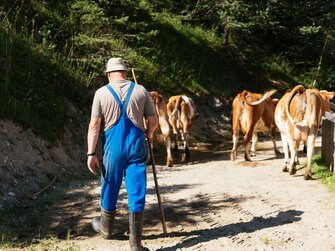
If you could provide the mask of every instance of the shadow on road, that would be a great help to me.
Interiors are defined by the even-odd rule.
[[[200,243],[206,242],[223,237],[227,237],[230,238],[241,233],[250,233],[259,230],[278,226],[295,222],[300,221],[303,211],[293,210],[286,210],[288,211],[279,212],[277,216],[273,217],[266,218],[260,217],[254,217],[251,221],[247,222],[235,223],[224,226],[214,228],[210,229],[197,230],[188,232],[173,232],[166,235],[150,236],[143,237],[146,239],[179,237],[191,237],[175,245],[170,247],[166,247],[158,250],[170,251],[185,248],[191,247]]]

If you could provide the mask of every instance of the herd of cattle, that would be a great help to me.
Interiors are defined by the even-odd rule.
[[[164,142],[166,146],[167,154],[167,166],[172,167],[173,165],[173,159],[171,151],[172,142],[171,135],[173,135],[174,143],[174,150],[178,152],[178,135],[180,135],[182,140],[184,144],[185,153],[188,157],[189,153],[189,146],[188,142],[190,127],[193,120],[197,118],[198,113],[194,104],[193,100],[185,95],[181,95],[175,96],[170,97],[167,104],[162,95],[154,91],[149,93],[154,102],[156,110],[157,115],[159,120],[159,126],[161,131],[164,138]]]
[[[296,166],[298,163],[298,149],[301,141],[307,148],[307,167],[304,176],[306,180],[311,178],[311,165],[315,142],[318,129],[325,112],[330,111],[330,100],[335,97],[335,92],[322,91],[315,89],[307,89],[300,84],[285,93],[281,99],[274,99],[270,97],[277,91],[274,89],[263,94],[255,93],[245,90],[237,95],[232,102],[232,121],[233,147],[231,153],[231,160],[237,159],[237,149],[238,139],[240,131],[244,134],[244,152],[245,160],[250,161],[250,156],[255,156],[257,139],[257,133],[270,130],[275,152],[276,154],[280,153],[276,144],[276,130],[279,129],[282,141],[284,154],[284,164],[283,171],[292,174],[296,173]],[[186,155],[189,155],[189,150],[188,139],[191,123],[199,115],[192,99],[184,95],[170,97],[167,104],[161,94],[157,92],[151,92],[150,95],[154,102],[159,120],[160,129],[164,137],[167,153],[167,166],[173,166],[173,158],[171,152],[172,136],[174,140],[174,149],[178,151],[178,134],[180,134],[184,145]]]

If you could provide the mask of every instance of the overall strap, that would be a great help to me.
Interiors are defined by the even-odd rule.
[[[120,108],[121,111],[123,107],[123,106],[121,101],[117,94],[112,87],[108,84],[104,85],[106,86],[113,96],[114,96],[115,100],[116,101]]]
[[[130,98],[131,95],[135,85],[135,83],[131,82],[130,86],[128,90],[126,98],[122,108],[122,114],[123,116],[126,112],[127,108]]]

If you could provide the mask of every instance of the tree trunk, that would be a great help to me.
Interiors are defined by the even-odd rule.
[[[324,43],[322,51],[320,57],[317,70],[314,81],[313,80],[312,87],[314,88],[316,85],[319,74],[321,67],[323,59],[324,52],[327,44],[328,42],[328,35],[326,35],[325,43]]]

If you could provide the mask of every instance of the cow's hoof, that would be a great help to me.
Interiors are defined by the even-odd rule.
[[[173,160],[168,160],[167,163],[168,168],[169,167],[173,167]]]
[[[250,155],[251,157],[255,157],[256,156],[256,152],[254,151],[250,151]]]
[[[182,161],[189,161],[190,159],[190,154],[187,150],[185,153],[184,160]]]
[[[312,179],[312,175],[309,173],[308,173],[304,175],[304,180],[311,180]]]
[[[276,149],[275,149],[275,154],[278,155],[282,153],[278,150]]]
[[[236,152],[232,152],[230,158],[233,162],[234,161],[237,159],[237,153]]]
[[[284,172],[288,172],[288,167],[285,165],[282,170]]]
[[[246,154],[245,155],[245,161],[251,161],[250,156]]]
[[[296,168],[292,168],[289,173],[291,175],[292,175],[296,174],[296,170],[297,172]]]
[[[190,158],[188,157],[190,156],[184,153],[182,153],[181,156],[181,162],[188,162]]]

